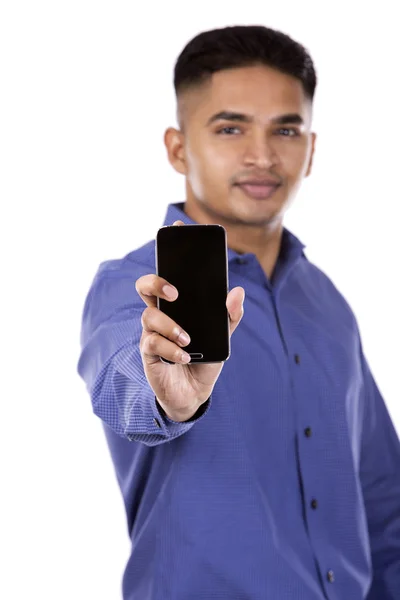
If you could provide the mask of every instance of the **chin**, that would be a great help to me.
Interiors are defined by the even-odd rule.
[[[275,205],[273,206],[270,200],[263,201],[257,200],[246,206],[238,206],[237,203],[231,209],[231,214],[236,223],[240,223],[239,222],[247,225],[262,226],[273,223],[282,221],[284,213],[283,207]]]

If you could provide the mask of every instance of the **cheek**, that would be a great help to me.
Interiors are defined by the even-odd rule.
[[[223,151],[210,144],[208,145],[199,145],[195,152],[188,152],[187,157],[188,173],[187,177],[193,187],[200,188],[212,187],[214,188],[226,186],[229,179],[235,171],[233,166],[234,160],[226,150]]]
[[[286,151],[282,150],[280,154],[281,159],[280,162],[283,170],[286,175],[290,178],[296,178],[306,171],[308,165],[309,155],[308,148],[303,145],[298,145],[300,146],[290,148]]]

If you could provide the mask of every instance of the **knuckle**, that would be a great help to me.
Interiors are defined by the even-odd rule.
[[[151,307],[146,307],[143,311],[141,317],[142,321],[143,321],[147,323],[150,315]]]
[[[150,334],[147,338],[144,343],[144,346],[149,354],[154,354],[157,348],[158,342],[158,338],[157,334]]]
[[[158,312],[157,308],[153,306],[147,306],[143,311],[141,318],[143,322],[148,325],[154,322],[154,318],[155,319]]]
[[[142,338],[141,340],[140,347],[140,351],[142,356],[149,354],[149,351],[147,343],[147,338]]]
[[[149,344],[151,348],[152,349],[154,350],[158,344],[158,336],[156,333],[152,333],[149,337]]]
[[[145,309],[144,309],[141,316],[141,320],[142,328],[143,328],[147,327],[148,323],[148,315],[149,307]]]
[[[140,352],[143,357],[144,353],[145,355],[147,350],[146,345],[147,336],[146,335],[144,331],[143,333],[140,340],[139,346]]]

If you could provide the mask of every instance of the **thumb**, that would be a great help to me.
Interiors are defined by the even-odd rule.
[[[230,321],[230,336],[234,332],[241,320],[244,312],[243,305],[245,297],[245,289],[239,286],[232,289],[229,293],[227,297],[226,304],[228,310]]]

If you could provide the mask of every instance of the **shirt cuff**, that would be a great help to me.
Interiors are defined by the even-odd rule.
[[[168,417],[163,408],[159,403],[155,396],[155,404],[159,414],[166,423],[173,424],[181,425],[185,423],[190,423],[198,421],[199,419],[207,413],[210,407],[211,403],[211,395],[207,400],[207,401],[200,405],[200,406],[196,412],[191,418],[187,420],[182,422],[178,422],[173,420]]]

